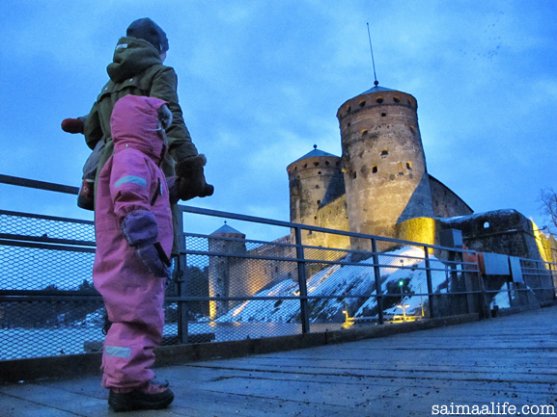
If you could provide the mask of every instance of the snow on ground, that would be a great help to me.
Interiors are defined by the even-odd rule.
[[[356,317],[361,316],[376,306],[374,280],[374,269],[370,258],[359,261],[353,265],[333,265],[318,272],[309,278],[307,284],[308,296],[321,298],[310,299],[310,320],[314,322],[343,318],[343,310]],[[414,293],[427,293],[426,273],[423,249],[418,247],[405,247],[378,255],[381,268],[382,292],[386,294],[389,283],[396,282],[400,279],[409,279],[409,289]],[[278,300],[249,300],[237,306],[215,321],[222,323],[231,322],[293,322],[299,320],[300,310],[300,302],[296,299],[280,299]],[[268,288],[257,293],[253,297],[295,297],[299,295],[297,282],[290,279],[285,279]],[[434,292],[446,282],[447,274],[444,264],[434,257],[430,256],[431,267],[438,270],[432,270],[432,280]],[[418,313],[423,302],[427,301],[427,296],[411,295],[404,298],[408,314]]]

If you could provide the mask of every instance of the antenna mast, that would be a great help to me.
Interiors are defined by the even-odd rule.
[[[374,85],[377,86],[378,86],[379,83],[377,79],[375,65],[373,50],[370,32],[370,29],[369,22],[366,22],[367,26],[368,36],[370,48],[372,63],[374,79]]]

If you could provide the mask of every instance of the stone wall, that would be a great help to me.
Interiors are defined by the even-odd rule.
[[[532,222],[516,210],[508,209],[475,214],[453,218],[441,219],[441,223],[447,227],[455,228],[462,231],[465,244],[468,248],[483,252],[490,252],[535,259],[541,259],[532,228]]]
[[[433,209],[435,217],[441,217],[445,218],[450,217],[470,215],[473,211],[466,202],[444,184],[433,176],[429,175],[429,179],[432,196]]]

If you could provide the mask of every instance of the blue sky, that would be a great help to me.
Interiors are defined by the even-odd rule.
[[[557,188],[555,170],[557,140],[557,1],[435,0],[312,1],[308,0],[213,1],[1,0],[0,5],[1,26],[0,115],[0,173],[77,186],[88,150],[80,136],[66,134],[59,129],[62,118],[86,114],[107,77],[105,69],[117,40],[133,19],[150,16],[167,32],[170,48],[166,64],[173,66],[179,75],[179,94],[186,121],[198,149],[208,156],[206,176],[216,189],[214,197],[189,201],[191,205],[282,220],[289,220],[287,165],[311,150],[315,143],[323,150],[340,156],[340,136],[336,112],[341,103],[372,87],[373,79],[366,24],[370,22],[379,85],[413,94],[418,99],[418,116],[429,172],[459,194],[476,212],[513,208],[544,225],[538,199],[541,188]],[[73,197],[25,191],[0,184],[0,208],[90,218],[90,214],[75,207]]]

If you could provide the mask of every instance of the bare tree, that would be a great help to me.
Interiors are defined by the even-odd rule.
[[[547,216],[550,223],[549,228],[557,231],[557,193],[551,188],[545,188],[540,191],[541,208],[544,215]]]

